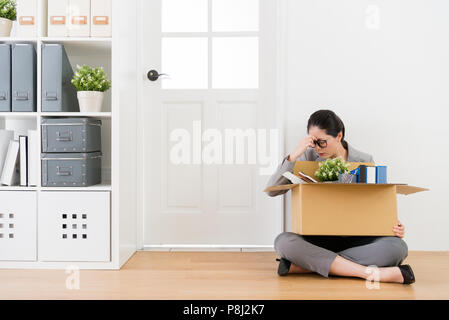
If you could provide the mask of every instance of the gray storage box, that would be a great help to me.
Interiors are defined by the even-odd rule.
[[[92,152],[101,151],[101,120],[84,117],[71,117],[69,118],[47,118],[41,119],[42,137],[42,152]]]
[[[42,105],[42,112],[79,112],[79,107],[76,88],[71,83],[74,74],[65,50],[64,46],[60,44],[42,44],[42,87],[41,91]]]
[[[11,46],[8,44],[0,44],[0,112],[11,112]]]
[[[42,171],[42,187],[85,187],[101,183],[101,162],[102,152],[93,152],[91,153],[41,153]]]
[[[36,77],[36,51],[33,44],[28,44],[14,43],[12,46],[12,112],[35,112],[37,108],[36,105]]]

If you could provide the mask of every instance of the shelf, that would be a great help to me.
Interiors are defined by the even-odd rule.
[[[43,117],[87,117],[106,118],[111,118],[111,112],[42,112],[39,114]]]
[[[0,185],[0,191],[33,191],[37,190],[37,187],[25,186],[12,186]]]
[[[86,48],[107,49],[111,49],[112,39],[110,38],[97,38],[85,37],[81,38],[61,37],[41,37],[40,40],[44,43],[58,43],[63,44],[67,47],[68,46],[75,46],[81,48]]]
[[[87,187],[40,187],[41,192],[42,191],[108,191],[112,190],[111,183],[110,181],[104,181],[100,184],[99,184]]]
[[[108,37],[101,38],[97,37],[41,37],[40,39],[44,42],[50,42],[54,41],[59,42],[101,42],[105,43],[112,42],[112,38]]]
[[[35,37],[0,37],[0,42],[37,42],[39,38]]]
[[[0,112],[0,118],[15,119],[27,119],[39,116],[37,112]]]
[[[28,119],[33,118],[38,116],[45,117],[87,117],[104,118],[106,119],[111,118],[111,112],[38,112],[0,112],[0,118],[15,119]]]
[[[40,42],[45,43],[55,43],[62,44],[66,47],[73,49],[81,50],[92,49],[96,49],[100,53],[111,50],[112,44],[112,38],[106,38],[84,37],[37,37],[0,37],[0,42],[17,43],[36,43]]]

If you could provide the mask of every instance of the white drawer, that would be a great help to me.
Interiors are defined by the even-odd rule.
[[[36,191],[0,191],[0,260],[29,261],[36,261],[36,256]]]
[[[64,191],[58,192],[50,191],[40,192],[38,212],[39,216],[39,260],[46,261],[110,261],[110,192],[90,192]]]

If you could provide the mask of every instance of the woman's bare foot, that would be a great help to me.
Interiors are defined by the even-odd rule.
[[[311,273],[312,271],[302,268],[292,263],[291,264],[289,270],[288,274],[289,273]]]

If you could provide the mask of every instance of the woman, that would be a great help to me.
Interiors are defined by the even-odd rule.
[[[415,282],[415,278],[410,265],[400,265],[408,254],[408,247],[404,240],[405,227],[399,222],[392,229],[396,236],[304,236],[290,232],[284,232],[278,235],[274,242],[274,246],[281,259],[276,259],[279,263],[278,274],[282,276],[291,273],[304,273],[315,272],[325,277],[332,275],[356,277],[377,280],[383,282],[394,282],[408,284]],[[322,161],[329,158],[342,157],[345,161],[354,162],[374,162],[373,157],[366,153],[357,150],[344,140],[345,134],[345,128],[343,122],[332,110],[320,110],[315,112],[310,116],[307,126],[308,135],[300,141],[293,152],[286,156],[268,182],[268,186],[292,183],[281,175],[285,172],[293,170],[295,161]],[[270,196],[276,196],[288,192],[286,190],[268,192]]]

